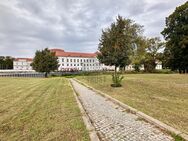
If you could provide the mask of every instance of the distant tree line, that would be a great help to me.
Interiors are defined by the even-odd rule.
[[[0,70],[1,70],[4,69],[2,70],[9,69],[13,69],[13,58],[9,56],[0,56]]]

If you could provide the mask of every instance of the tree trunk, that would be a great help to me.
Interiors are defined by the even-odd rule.
[[[125,73],[125,66],[123,66],[123,73]]]
[[[179,74],[181,74],[181,69],[179,69]]]
[[[183,74],[185,74],[185,69],[183,69]]]
[[[117,72],[117,67],[115,65],[115,69],[114,74],[116,78]]]

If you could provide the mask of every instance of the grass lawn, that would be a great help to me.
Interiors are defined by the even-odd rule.
[[[122,83],[124,87],[118,88],[112,88],[110,85],[112,82],[110,75],[86,76],[80,76],[76,78],[80,80],[95,88],[100,90],[117,99],[155,118],[165,123],[186,133],[188,133],[188,75],[172,74],[128,74],[124,75],[124,79]]]
[[[88,141],[89,137],[88,133],[82,120],[81,114],[78,107],[72,91],[70,86],[68,80],[64,78],[18,78],[0,78],[0,141],[30,140],[37,141],[39,140],[44,141],[50,140],[77,141]]]

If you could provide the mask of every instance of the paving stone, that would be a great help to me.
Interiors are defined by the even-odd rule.
[[[94,126],[96,130],[102,138],[102,141],[173,141],[174,139],[169,135],[163,132],[159,129],[157,128],[153,125],[143,120],[139,120],[140,118],[136,115],[129,112],[126,112],[126,110],[116,105],[112,102],[97,94],[93,91],[73,80],[72,79],[72,83],[76,91],[79,95],[79,97],[88,115],[92,121]]]

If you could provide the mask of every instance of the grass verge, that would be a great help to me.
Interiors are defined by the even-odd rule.
[[[188,75],[172,74],[128,74],[124,75],[124,79],[122,83],[123,87],[117,88],[113,88],[109,85],[112,83],[112,79],[110,75],[83,76],[76,77],[78,79],[99,90],[119,100],[124,103],[129,105],[167,124],[183,132],[188,133]]]
[[[66,78],[30,78],[0,78],[0,140],[4,141],[5,140],[13,141],[16,140],[33,140],[37,141],[40,140],[52,140],[75,141],[89,141],[89,136],[82,119],[80,111],[78,107],[69,83]]]

